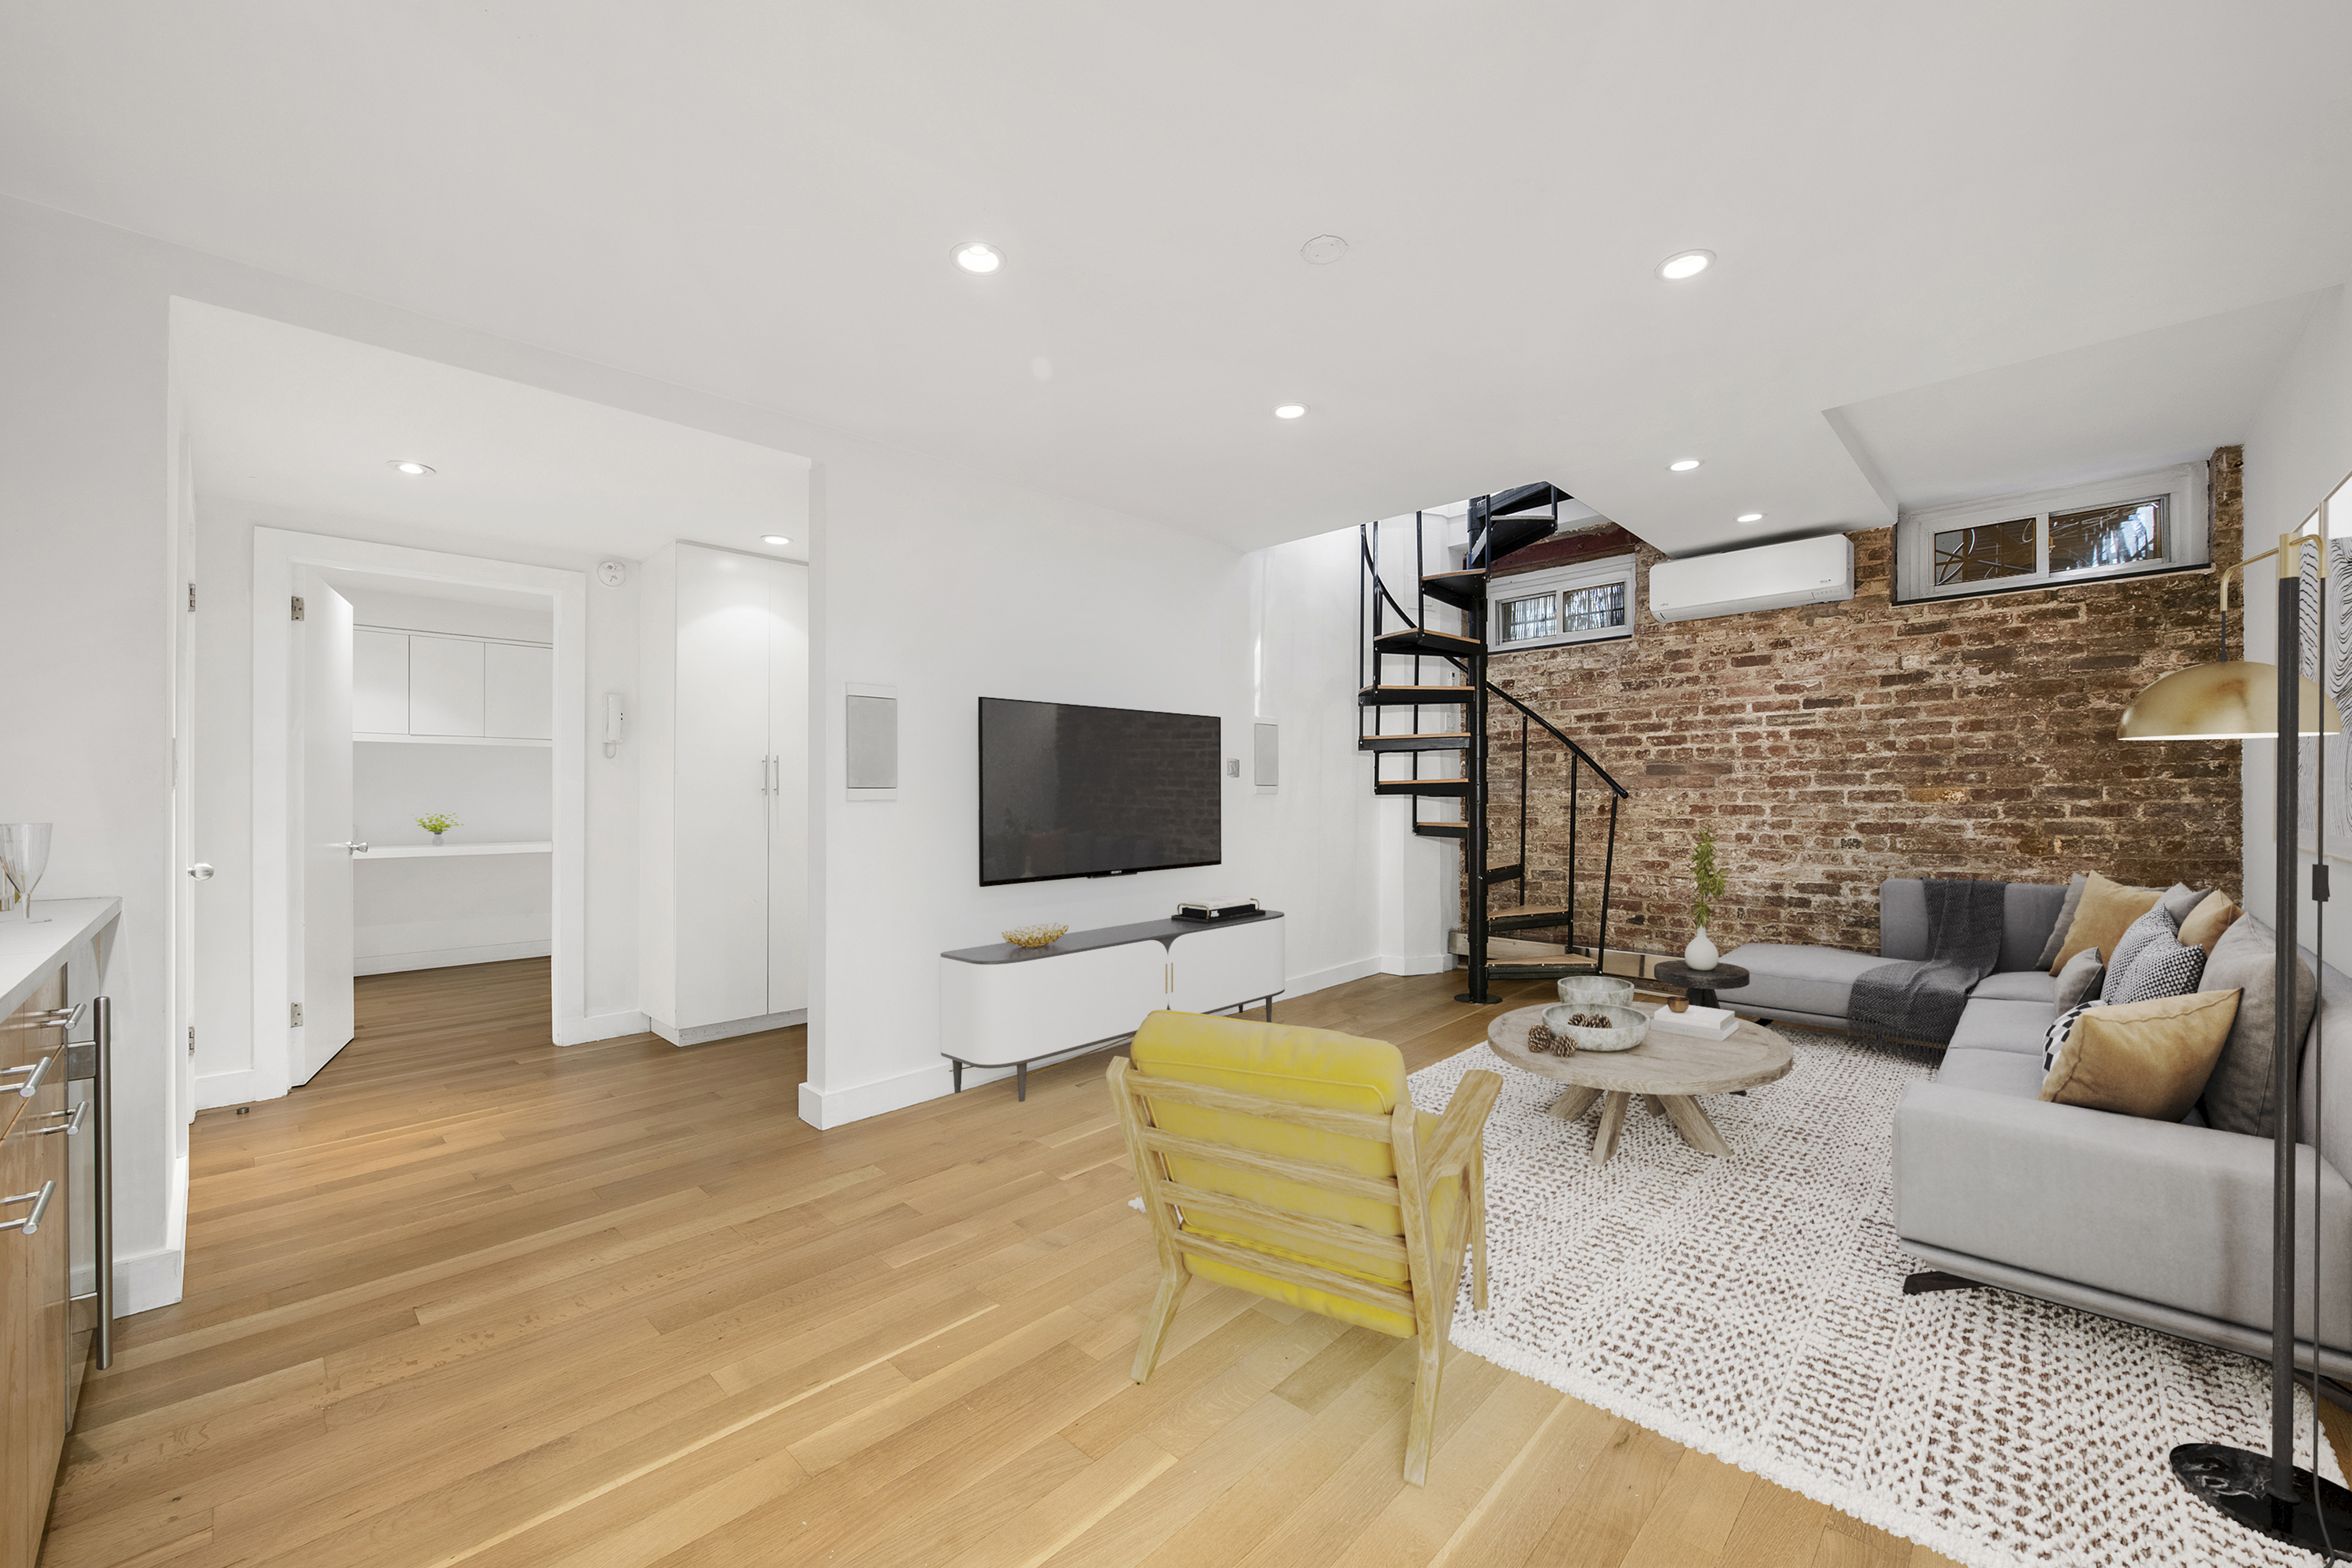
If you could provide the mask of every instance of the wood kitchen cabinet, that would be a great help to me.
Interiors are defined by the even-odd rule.
[[[65,1004],[65,975],[62,967],[0,1025],[0,1068],[38,1068],[37,1090],[28,1098],[16,1088],[33,1075],[14,1069],[0,1075],[0,1362],[5,1362],[5,1410],[0,1410],[0,1568],[34,1568],[66,1433],[68,1387],[82,1373],[70,1358],[68,1133],[63,1027],[37,1021]],[[38,1226],[28,1232],[24,1224],[38,1211]]]

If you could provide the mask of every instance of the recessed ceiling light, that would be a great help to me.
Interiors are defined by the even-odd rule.
[[[1736,521],[1743,524],[1758,522],[1763,520],[1764,514],[1757,511],[1738,515]]]
[[[953,260],[959,268],[970,273],[983,275],[993,273],[1001,268],[1003,259],[1001,252],[987,243],[974,240],[960,243],[951,252]]]
[[[1287,420],[1301,418],[1307,411],[1306,405],[1295,403],[1288,403],[1276,406],[1273,412],[1276,417]]]
[[[1693,249],[1675,254],[1662,262],[1656,269],[1659,277],[1667,280],[1683,280],[1696,276],[1706,269],[1716,258],[1713,252],[1703,249]]]
[[[1701,466],[1700,459],[1687,458],[1674,461],[1668,466],[1671,472],[1683,472],[1692,470]]]
[[[431,467],[414,460],[396,459],[388,461],[388,465],[402,474],[412,476],[432,475],[436,470]]]
[[[1300,248],[1301,257],[1309,264],[1325,265],[1336,262],[1344,257],[1349,248],[1348,242],[1340,237],[1327,234],[1316,237],[1304,243]]]
[[[788,537],[775,534],[762,535],[762,542],[767,544],[778,546],[787,545],[792,542]]]

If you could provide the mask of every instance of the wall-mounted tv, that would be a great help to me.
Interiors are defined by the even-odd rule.
[[[1222,840],[1221,721],[1216,717],[982,697],[980,700],[980,881],[982,886],[1109,875],[1220,863]]]

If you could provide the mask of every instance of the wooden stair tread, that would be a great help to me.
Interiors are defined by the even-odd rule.
[[[1530,904],[1491,910],[1489,920],[1521,919],[1556,914],[1563,924],[1569,919],[1569,911],[1559,906],[1548,904]]]
[[[1589,971],[1597,968],[1596,960],[1582,954],[1560,954],[1542,957],[1525,958],[1488,956],[1486,965],[1490,973],[1512,973],[1524,972]]]

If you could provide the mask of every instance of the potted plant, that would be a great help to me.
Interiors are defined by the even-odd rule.
[[[416,823],[433,835],[434,843],[437,846],[443,842],[443,836],[447,830],[462,825],[458,820],[445,813],[436,812],[417,817]]]
[[[1692,914],[1696,932],[1685,950],[1685,966],[1696,971],[1711,970],[1718,961],[1719,952],[1706,930],[1715,904],[1725,893],[1727,885],[1716,863],[1716,833],[1711,826],[1703,830],[1694,848],[1691,858],[1695,894]]]

